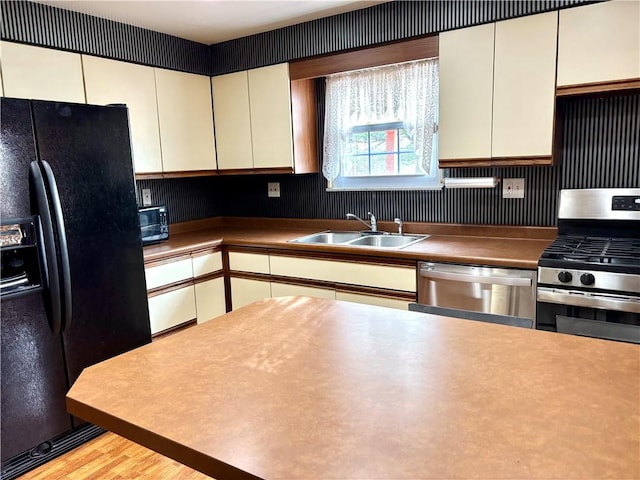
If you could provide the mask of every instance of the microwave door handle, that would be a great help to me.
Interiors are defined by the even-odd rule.
[[[62,309],[57,257],[55,239],[50,209],[48,202],[44,180],[39,166],[37,161],[33,161],[30,165],[30,182],[34,193],[42,228],[42,239],[43,255],[45,263],[44,273],[48,283],[47,287],[49,300],[49,305],[50,327],[54,334],[60,333],[62,322]]]
[[[532,279],[519,277],[496,276],[476,275],[433,270],[421,269],[420,272],[421,277],[470,283],[490,284],[521,287],[530,287],[532,284]]]
[[[53,209],[53,217],[57,228],[58,246],[60,254],[59,261],[61,273],[62,287],[63,311],[63,317],[62,330],[65,331],[70,328],[72,317],[72,296],[70,266],[64,219],[57,185],[54,174],[48,162],[42,160],[42,165],[48,185]]]

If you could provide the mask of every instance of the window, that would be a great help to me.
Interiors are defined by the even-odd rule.
[[[437,167],[437,94],[438,90],[437,59],[432,59],[350,72],[327,77],[327,98],[326,103],[323,172],[329,183],[329,190],[352,190],[413,189],[441,188],[439,171]]]

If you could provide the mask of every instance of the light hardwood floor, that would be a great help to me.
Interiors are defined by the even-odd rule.
[[[211,478],[177,462],[112,433],[108,432],[93,440],[21,476],[18,480],[129,480],[133,479],[156,480],[203,480]]]

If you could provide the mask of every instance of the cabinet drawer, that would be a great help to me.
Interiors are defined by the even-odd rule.
[[[409,301],[376,296],[377,297],[362,294],[358,294],[346,292],[336,292],[336,299],[356,303],[392,308],[402,310],[408,310]]]
[[[414,268],[351,263],[347,262],[276,256],[270,256],[271,274],[289,277],[314,279],[340,283],[375,287],[414,292],[416,291],[416,272]]]
[[[198,324],[202,323],[226,313],[224,279],[222,277],[195,284],[195,293],[197,317]]]
[[[269,261],[269,255],[235,252],[229,252],[229,262],[230,270],[235,271],[242,271],[256,273],[262,273],[269,274],[270,270]]]
[[[189,321],[196,319],[196,309],[194,291],[194,286],[190,286],[148,298],[149,313],[151,328],[151,333],[155,334]]]
[[[192,262],[190,257],[182,260],[177,261],[156,266],[145,269],[146,282],[148,290],[165,285],[167,285],[192,278],[193,274],[192,269]]]
[[[319,298],[336,299],[336,294],[334,290],[303,286],[278,283],[272,282],[271,285],[271,297],[296,296],[305,296]]]
[[[193,276],[196,277],[217,271],[222,270],[222,254],[218,252],[195,256],[192,257],[193,269]]]

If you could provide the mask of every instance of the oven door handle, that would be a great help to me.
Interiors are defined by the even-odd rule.
[[[640,300],[636,298],[616,295],[610,295],[595,293],[587,293],[575,291],[568,291],[542,287],[538,287],[537,292],[537,301],[572,306],[611,310],[635,313],[640,313]]]
[[[470,283],[490,284],[521,287],[529,287],[533,284],[531,278],[504,276],[494,276],[458,273],[457,273],[424,268],[419,271],[421,277]]]

